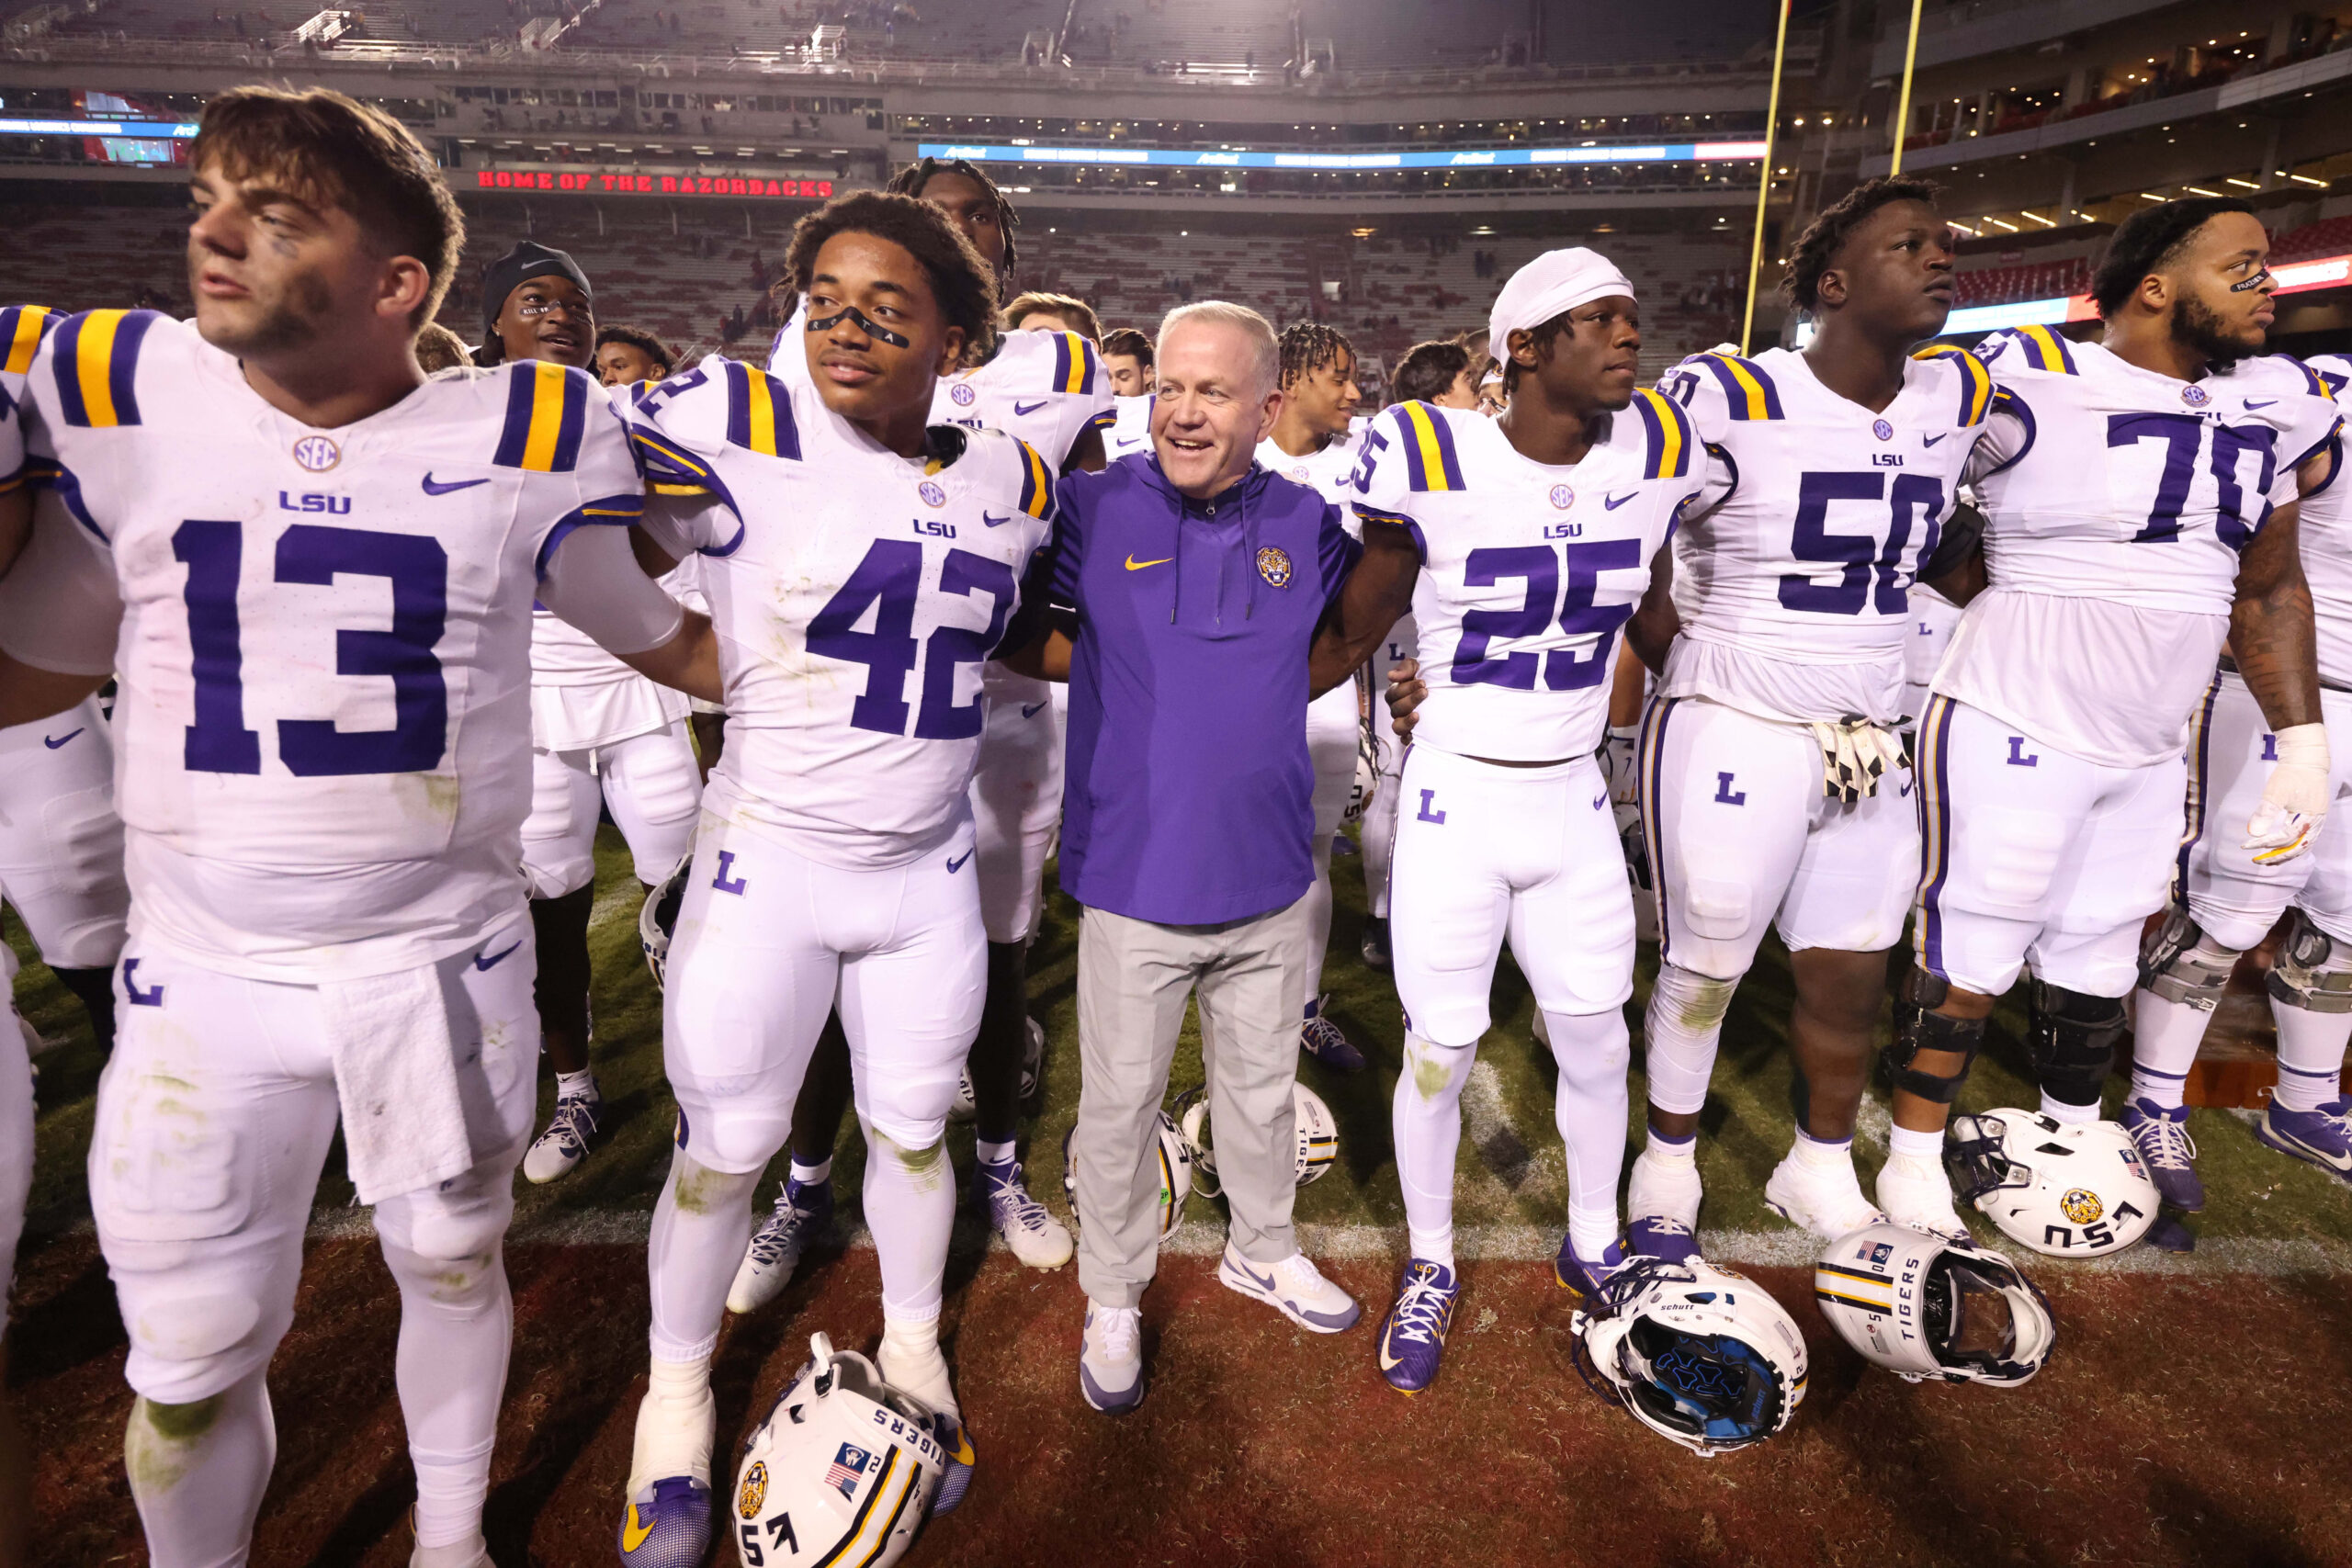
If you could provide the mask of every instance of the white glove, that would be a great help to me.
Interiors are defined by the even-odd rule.
[[[2277,761],[2267,782],[2260,805],[2251,818],[2242,847],[2251,852],[2256,864],[2274,864],[2290,861],[2307,852],[2324,824],[2329,807],[2330,749],[2324,724],[2311,723],[2280,729],[2275,733]]]
[[[1824,753],[1826,796],[1850,805],[1874,794],[1881,777],[1890,769],[1901,766],[1903,755],[1900,740],[1892,732],[1868,719],[1855,715],[1838,722],[1815,721],[1811,727]]]

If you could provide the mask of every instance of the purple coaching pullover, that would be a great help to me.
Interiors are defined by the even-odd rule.
[[[1296,901],[1312,884],[1312,770],[1306,741],[1309,649],[1319,619],[1361,552],[1318,492],[1258,468],[1206,502],[1182,496],[1148,450],[1059,481],[1051,596],[1080,614],[1070,679],[1059,886],[1083,905],[1163,925],[1210,925],[1266,915]]]

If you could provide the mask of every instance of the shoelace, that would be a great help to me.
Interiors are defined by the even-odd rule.
[[[814,1217],[810,1212],[793,1205],[787,1195],[780,1195],[774,1213],[753,1238],[751,1250],[755,1260],[763,1266],[773,1265],[788,1247],[797,1244],[801,1232],[810,1224]]]
[[[585,1152],[587,1142],[594,1132],[596,1106],[583,1098],[560,1098],[544,1137],[553,1137],[566,1155],[576,1157]]]
[[[1017,1168],[1012,1174],[1003,1177],[990,1176],[989,1201],[1003,1224],[1015,1224],[1025,1230],[1037,1230],[1048,1216],[1043,1205],[1025,1190]]]
[[[1664,1216],[1645,1216],[1638,1222],[1654,1233],[1668,1235],[1691,1235],[1693,1232],[1690,1226],[1672,1218]]]
[[[2145,1157],[2149,1164],[2166,1169],[2188,1169],[2196,1155],[2195,1145],[2185,1125],[2166,1118],[2148,1118],[2141,1122],[2137,1131],[2153,1144]]]
[[[1395,1309],[1394,1316],[1400,1337],[1426,1342],[1434,1341],[1442,1332],[1450,1306],[1432,1269],[1424,1269],[1407,1286]]]
[[[1103,1354],[1109,1359],[1119,1361],[1129,1359],[1136,1350],[1139,1330],[1139,1313],[1132,1310],[1112,1309],[1096,1313],[1095,1325]]]

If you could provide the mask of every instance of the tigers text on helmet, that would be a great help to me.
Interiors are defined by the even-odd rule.
[[[1824,1317],[1858,1353],[1908,1381],[1971,1381],[2006,1387],[2022,1384],[2041,1370],[2054,1346],[2054,1325],[2043,1296],[2006,1256],[1973,1245],[1882,1221],[1831,1242],[1821,1253],[1815,1272],[1815,1295]]]

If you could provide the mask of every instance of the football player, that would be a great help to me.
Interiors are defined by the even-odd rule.
[[[958,1408],[936,1332],[956,1192],[942,1138],[983,1008],[989,955],[969,787],[984,743],[983,664],[1023,631],[1020,581],[1047,533],[1054,475],[1040,453],[1000,431],[931,423],[937,379],[990,346],[996,272],[938,208],[899,194],[842,197],[799,223],[785,266],[806,298],[803,374],[791,382],[715,356],[646,394],[631,419],[656,493],[681,497],[650,525],[673,554],[699,551],[720,641],[731,741],[717,768],[667,965],[664,1065],[680,1106],[677,1147],[650,1235],[652,1374],[638,1420],[621,1543],[626,1563],[697,1562],[708,1540],[714,1420],[709,1360],[751,1226],[750,1201],[762,1170],[786,1141],[820,1030],[835,1006],[847,1037],[854,1103],[869,1146],[864,1208],[881,1258],[884,1377],[953,1423]]]
[[[2329,809],[2331,765],[2315,655],[2312,598],[2299,554],[2298,494],[2325,481],[2337,412],[2323,384],[2292,358],[2259,356],[2273,315],[2267,231],[2243,201],[2199,197],[2142,209],[2118,229],[2091,291],[2107,330],[2101,344],[2070,343],[2046,327],[2011,328],[1977,346],[2004,396],[1970,477],[1983,501],[1984,590],[1967,602],[1919,727],[1924,869],[1914,930],[1916,965],[1902,983],[1888,1066],[1896,1087],[1890,1157],[1878,1180],[1879,1204],[1895,1223],[1951,1234],[1959,1225],[1939,1156],[1943,1128],[1996,1001],[2030,963],[2029,1051],[2045,1114],[2064,1123],[2095,1121],[2142,959],[2142,924],[2165,903],[2187,796],[2183,731],[2200,715],[2224,641],[2275,756],[2244,816],[2200,825],[2266,865],[2302,856]],[[2222,975],[2256,931],[2220,920],[2217,934],[2174,928],[2143,954],[2149,988],[2189,990]],[[2327,988],[2321,967],[2280,981]]]
[[[1075,333],[1099,344],[1102,335],[1098,318],[1090,305],[1069,295],[1032,290],[1016,296],[1003,307],[1002,316],[1005,326],[1011,331]]]
[[[1349,509],[1358,447],[1350,425],[1362,400],[1354,378],[1356,358],[1348,338],[1331,327],[1302,321],[1279,334],[1281,410],[1256,452],[1256,461],[1269,471],[1316,490],[1338,506],[1351,533],[1361,532]],[[1329,936],[1332,903],[1330,867],[1333,844],[1355,782],[1363,726],[1361,689],[1350,679],[1311,701],[1307,711],[1307,739],[1314,773],[1314,883],[1308,894],[1309,955],[1301,1046],[1309,1055],[1340,1071],[1360,1070],[1365,1057],[1321,1011],[1329,998],[1320,992],[1321,971]]]
[[[985,670],[987,719],[973,794],[983,916],[989,935],[988,1000],[969,1066],[981,1196],[991,1226],[1024,1265],[1057,1269],[1073,1256],[1071,1235],[1027,1190],[1017,1148],[1020,1104],[1042,1053],[1043,1031],[1027,1015],[1025,955],[1043,915],[1043,874],[1059,821],[1062,743],[1048,685],[990,662]],[[975,365],[952,367],[934,380],[933,422],[1012,433],[1044,456],[1050,472],[1102,468],[1102,430],[1112,397],[1095,344],[1073,333],[1009,333],[993,336],[994,348],[975,350]],[[847,1046],[836,1023],[826,1028],[796,1106],[788,1179],[748,1250],[729,1301],[732,1311],[754,1311],[787,1283],[803,1249],[831,1224],[831,1161],[850,1101]],[[1015,269],[1017,216],[998,188],[973,164],[924,159],[894,175],[889,188],[940,208],[985,260],[1000,294]],[[770,372],[791,382],[808,376],[805,301],[780,337]]]
[[[678,356],[655,335],[642,328],[623,324],[609,324],[599,327],[595,335],[594,367],[601,382],[607,388],[627,387],[641,382],[651,386],[670,378]]]
[[[1651,883],[1658,901],[1660,966],[1645,1017],[1649,1131],[1629,1182],[1630,1235],[1636,1250],[1679,1263],[1692,1254],[1701,1191],[1694,1145],[1726,1010],[1770,927],[1789,949],[1795,992],[1788,1034],[1800,1088],[1792,1145],[1766,1185],[1766,1204],[1786,1220],[1829,1238],[1879,1220],[1851,1166],[1851,1138],[1886,989],[1886,963],[1916,890],[1917,818],[1897,739],[1911,623],[1906,591],[1930,557],[1995,397],[1983,366],[1956,350],[1915,359],[1910,348],[1942,329],[1952,296],[1953,237],[1924,181],[1871,180],[1824,211],[1796,243],[1783,292],[1820,327],[1805,350],[1693,355],[1666,379],[1706,443],[1708,486],[1675,544],[1673,581],[1657,605],[1675,635],[1645,722],[1637,764]]]
[[[701,782],[687,728],[688,699],[647,680],[560,616],[543,609],[533,621],[533,801],[522,832],[539,964],[537,998],[545,1052],[557,1077],[557,1100],[548,1122],[526,1156],[523,1174],[534,1183],[552,1182],[578,1167],[598,1132],[605,1110],[591,1064],[589,922],[595,897],[594,840],[600,818],[607,808],[629,846],[638,879],[647,889],[667,877],[692,841]],[[483,284],[484,363],[535,360],[600,373],[589,280],[569,254],[525,240],[487,269]]]
[[[1149,335],[1135,327],[1121,327],[1105,333],[1102,344],[1102,360],[1115,399],[1149,398],[1154,365],[1154,344]]]
[[[2352,835],[2343,823],[2319,837],[2310,855],[2279,863],[2245,849],[2227,828],[2256,808],[2271,771],[2281,760],[2278,743],[2234,660],[2227,653],[2190,725],[2188,820],[2167,919],[2143,948],[2143,980],[2136,996],[2132,1090],[2121,1118],[2166,1203],[2189,1213],[2202,1208],[2203,1193],[2182,1111],[2186,1077],[2239,953],[2256,944],[2289,907],[2295,915],[2267,987],[2278,1041],[2278,1083],[2255,1135],[2267,1145],[2352,1183],[2352,1107],[2340,1088],[2347,1040],[2352,1038]],[[2325,457],[2326,472],[2303,491],[2297,507],[2300,552],[2312,597],[2322,711],[2330,733],[2329,798],[2344,793],[2352,765],[2352,490],[2343,475],[2344,440],[2340,432]],[[2352,357],[2319,355],[2305,363],[2339,401],[2352,374]]]
[[[717,694],[707,624],[684,614],[635,564],[626,529],[642,503],[624,431],[585,374],[540,362],[423,378],[413,340],[449,283],[463,221],[429,154],[395,119],[335,93],[243,87],[210,101],[192,147],[191,324],[146,311],[96,310],[61,322],[35,358],[27,392],[29,461],[64,506],[41,510],[27,556],[0,582],[0,724],[63,713],[116,673],[118,769],[131,898],[119,1042],[99,1085],[89,1180],[97,1232],[130,1337],[128,1479],[157,1564],[243,1562],[275,1455],[266,1370],[292,1317],[311,1196],[336,1128],[402,1301],[396,1380],[417,1479],[416,1568],[488,1568],[481,1525],[513,1316],[501,1255],[516,1165],[530,1131],[537,1021],[520,829],[529,801],[529,623],[534,594],[650,673]]]
[[[1509,354],[1510,406],[1498,419],[1409,401],[1382,412],[1366,435],[1355,479],[1359,516],[1408,526],[1425,561],[1412,605],[1426,659],[1407,704],[1426,696],[1405,762],[1393,865],[1395,974],[1408,1033],[1393,1104],[1394,1141],[1410,1235],[1410,1258],[1379,1340],[1379,1368],[1393,1388],[1417,1393],[1432,1382],[1458,1296],[1453,1248],[1452,1198],[1463,1088],[1487,1025],[1495,964],[1507,940],[1534,994],[1559,1070],[1555,1120],[1566,1146],[1569,1221],[1555,1269],[1561,1285],[1586,1294],[1626,1264],[1615,1202],[1625,1138],[1629,1039],[1622,1006],[1632,992],[1635,919],[1606,784],[1593,758],[1605,732],[1615,641],[1661,565],[1682,506],[1700,491],[1704,454],[1680,405],[1635,385],[1640,339],[1633,286],[1600,254],[1580,247],[1546,253],[1515,273],[1494,304],[1490,338]]]
[[[122,944],[129,896],[122,867],[123,830],[113,800],[113,749],[108,724],[96,695],[51,720],[0,729],[0,897],[17,910],[42,959],[62,985],[83,1003],[101,1052],[110,1051],[116,1029],[112,968]],[[16,417],[36,351],[60,317],[43,307],[25,306],[0,310],[0,427],[10,432],[0,453],[0,482],[27,507],[30,492],[24,483],[19,422]],[[17,1041],[0,1024],[0,1048],[14,1050]],[[0,571],[10,552],[0,547]]]

